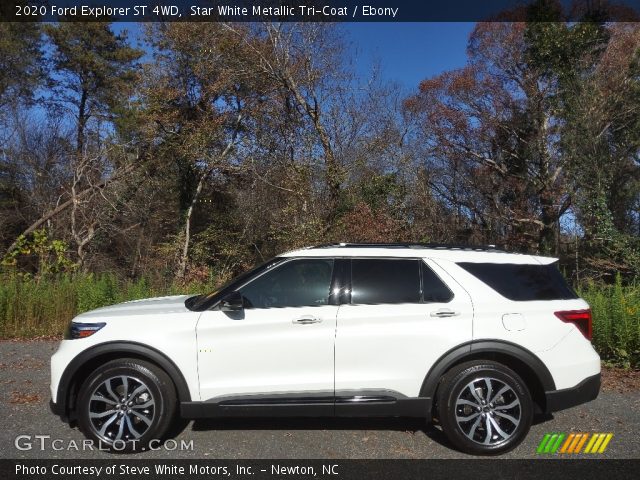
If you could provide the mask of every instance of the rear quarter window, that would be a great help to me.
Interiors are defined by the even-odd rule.
[[[579,297],[567,283],[558,269],[556,264],[542,265],[477,263],[463,262],[457,264],[503,296],[511,300],[518,301],[553,300],[575,299]]]
[[[423,301],[426,303],[447,303],[453,298],[453,294],[451,291],[435,273],[423,262],[421,262],[422,274],[423,296]]]

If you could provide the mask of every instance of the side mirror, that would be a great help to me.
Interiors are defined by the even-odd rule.
[[[243,310],[244,305],[242,296],[239,291],[235,291],[230,293],[221,300],[220,305],[220,311],[239,311]]]

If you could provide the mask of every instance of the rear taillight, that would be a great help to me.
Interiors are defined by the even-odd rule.
[[[582,333],[588,340],[592,340],[592,316],[590,308],[585,310],[581,310],[563,311],[555,312],[555,315],[564,322],[569,323],[573,323]]]

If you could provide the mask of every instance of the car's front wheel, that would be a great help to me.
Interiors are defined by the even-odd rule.
[[[491,455],[500,454],[515,448],[524,438],[528,432],[533,418],[533,404],[529,390],[521,378],[514,371],[499,363],[488,361],[475,361],[462,364],[451,369],[443,378],[438,390],[437,400],[439,421],[447,438],[459,449],[467,453],[479,455]]]
[[[118,359],[106,363],[98,368],[88,376],[81,388],[78,396],[77,413],[79,427],[87,437],[93,440],[96,444],[114,451],[131,451],[145,449],[151,441],[161,441],[169,428],[176,410],[176,399],[175,388],[169,376],[162,369],[151,363],[136,359]]]

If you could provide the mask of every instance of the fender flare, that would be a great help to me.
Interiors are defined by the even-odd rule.
[[[152,347],[140,343],[124,341],[112,341],[95,345],[77,355],[66,367],[59,382],[57,393],[57,410],[67,414],[71,406],[70,398],[71,388],[80,369],[95,358],[105,355],[117,355],[123,357],[131,356],[149,361],[159,366],[169,375],[175,386],[179,402],[191,401],[191,396],[184,376],[172,360],[162,352]]]
[[[504,340],[493,339],[489,340],[480,340],[468,342],[453,348],[442,355],[429,370],[421,386],[420,396],[433,398],[441,378],[451,367],[468,359],[478,358],[483,353],[504,355],[515,359],[523,363],[533,371],[545,391],[555,390],[555,383],[550,372],[544,363],[532,352],[516,344]]]

